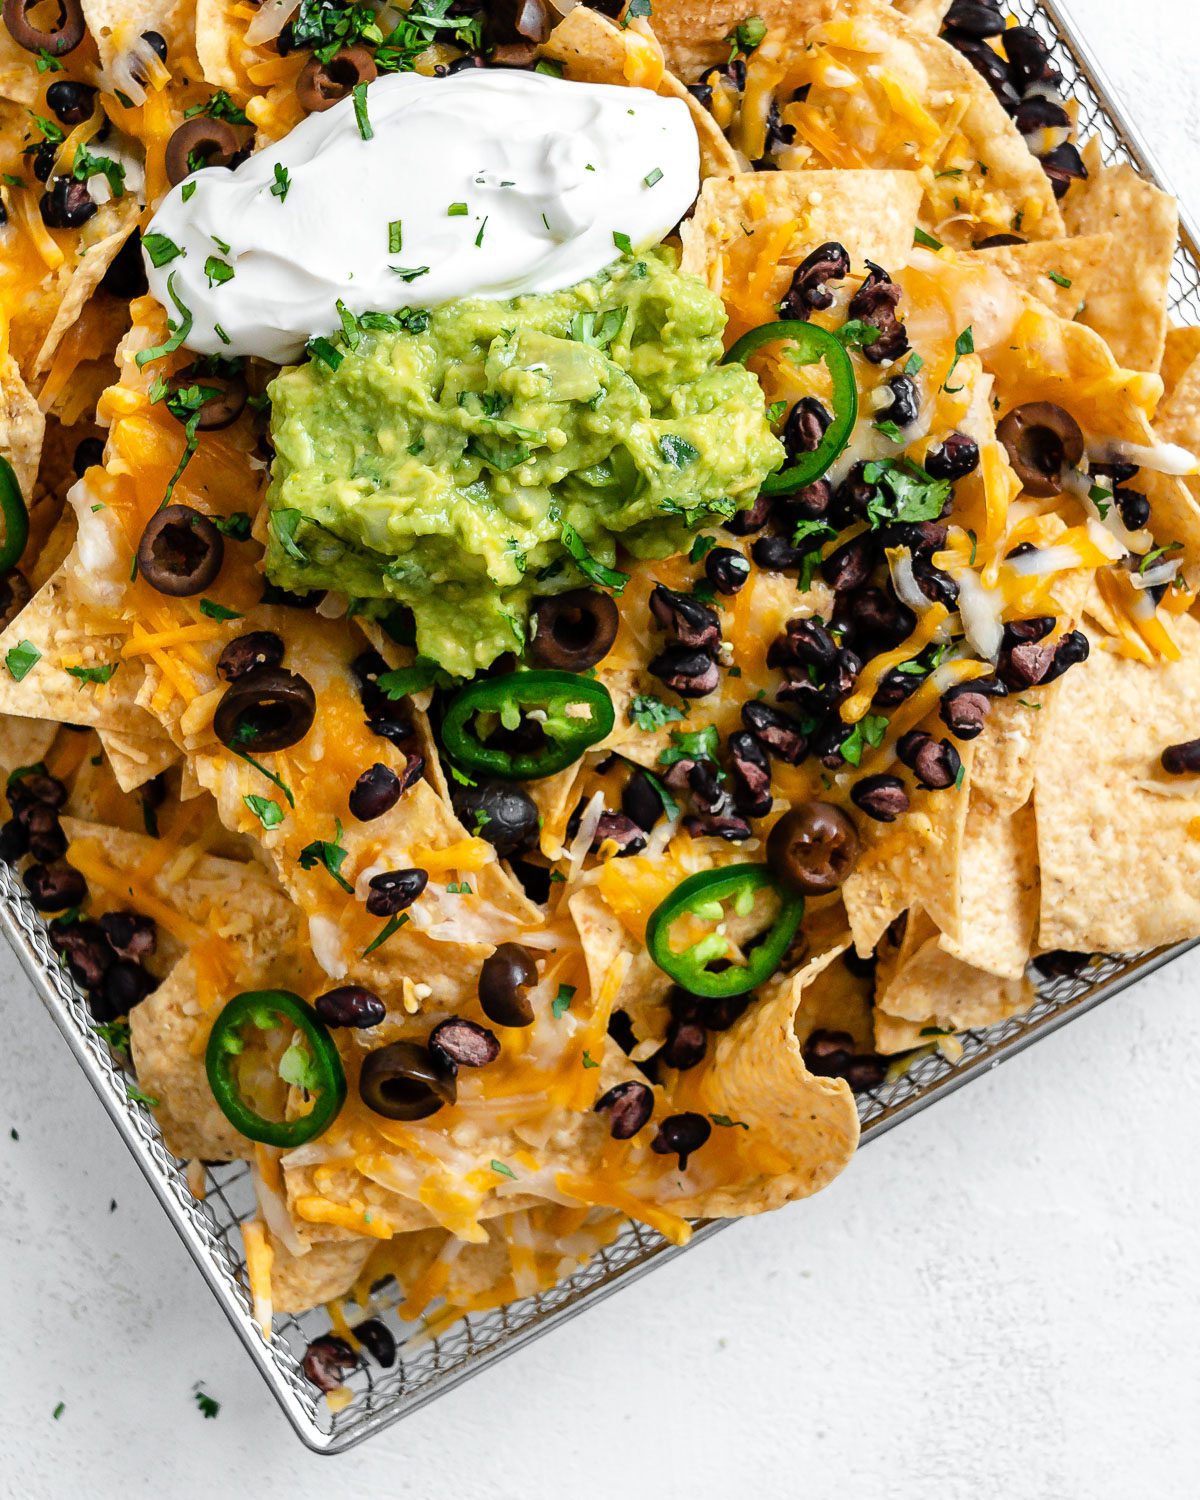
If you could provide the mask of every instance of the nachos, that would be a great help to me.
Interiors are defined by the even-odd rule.
[[[16,0],[1,32],[0,730],[9,814],[0,848],[178,1158],[250,1162],[259,1211],[243,1232],[256,1317],[328,1303],[334,1330],[309,1348],[305,1372],[336,1404],[358,1359],[395,1360],[396,1328],[343,1307],[394,1275],[409,1337],[550,1286],[612,1240],[628,1216],[682,1245],[695,1218],[763,1212],[817,1191],[847,1166],[859,1135],[856,1099],[908,1058],[1029,1008],[1035,972],[1079,972],[1094,952],[1144,949],[1200,934],[1199,332],[1169,325],[1166,298],[1178,227],[1171,199],[1083,139],[1043,38],[983,4],[633,2],[576,9],[294,0],[174,6],[62,0],[57,13]]]

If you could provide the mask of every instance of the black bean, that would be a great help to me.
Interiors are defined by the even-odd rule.
[[[1027,136],[1048,129],[1069,129],[1071,124],[1070,117],[1060,104],[1041,95],[1034,94],[1021,101],[1014,115],[1014,123],[1021,134]]]
[[[50,85],[46,93],[46,104],[59,121],[72,126],[84,123],[93,114],[96,89],[85,84],[71,80],[59,80]]]
[[[28,833],[24,826],[16,819],[10,819],[0,827],[0,860],[9,865],[15,865],[20,858],[28,852]]]
[[[889,404],[875,413],[875,422],[890,421],[901,427],[908,426],[917,420],[920,412],[920,398],[916,381],[909,375],[899,374],[891,377],[886,383],[892,398]]]
[[[912,570],[914,579],[918,587],[925,596],[933,602],[942,604],[949,610],[953,610],[957,605],[959,593],[958,585],[950,574],[936,567],[926,557],[916,556],[912,558]]]
[[[397,716],[393,713],[393,717],[371,718],[366,721],[369,731],[385,739],[398,748],[403,748],[413,737],[416,732],[412,723]]]
[[[816,451],[832,421],[832,415],[820,400],[810,395],[797,400],[789,412],[783,430],[782,439],[789,459]]]
[[[538,977],[534,957],[528,949],[516,943],[502,943],[482,964],[478,982],[478,994],[484,1014],[496,1024],[511,1027],[523,1027],[531,1024],[534,1018],[532,1006],[524,991],[536,984]]]
[[[1061,949],[1055,949],[1038,955],[1033,961],[1037,968],[1049,978],[1059,978],[1076,977],[1091,964],[1094,954]]]
[[[378,685],[378,678],[391,670],[380,652],[370,649],[359,654],[350,664],[350,671],[356,682],[364,709],[370,719],[387,719],[398,712],[398,705]]]
[[[358,1357],[346,1341],[333,1335],[327,1334],[314,1339],[307,1348],[302,1360],[302,1368],[306,1377],[321,1391],[327,1393],[337,1388],[343,1383],[344,1377],[358,1366]]]
[[[832,486],[828,480],[821,478],[780,499],[789,521],[794,526],[800,521],[825,519],[830,509],[833,496]]]
[[[750,563],[742,553],[727,547],[718,547],[709,552],[705,560],[705,571],[707,579],[718,592],[724,595],[735,595],[745,585],[750,573]]]
[[[682,1071],[691,1070],[703,1060],[707,1047],[707,1036],[704,1026],[695,1021],[675,1018],[669,1023],[664,1043],[657,1056],[664,1065]]]
[[[931,735],[922,731],[913,730],[900,737],[896,744],[897,757],[915,773],[921,785],[930,790],[945,789],[955,785],[961,766],[961,760],[952,742],[946,739],[935,741]]]
[[[370,990],[360,986],[351,984],[340,986],[319,996],[314,1002],[314,1010],[325,1026],[361,1029],[379,1025],[386,1019],[386,1006],[380,997]]]
[[[990,709],[990,697],[981,691],[973,691],[973,682],[950,688],[941,698],[939,714],[942,721],[956,738],[964,741],[974,739],[981,733]]]
[[[29,837],[29,852],[35,860],[47,864],[61,858],[66,852],[68,845],[67,837],[60,824],[57,810],[40,803],[31,803],[21,808],[18,817],[27,829]]]
[[[1009,80],[1007,66],[1004,60],[983,41],[965,32],[950,28],[942,31],[942,38],[964,56],[985,81],[1005,109],[1011,113],[1019,102],[1019,97]]]
[[[66,961],[68,969],[83,988],[89,990],[98,989],[114,960],[99,925],[88,918],[67,922],[55,918],[48,926],[47,933],[52,946]]]
[[[706,1028],[711,1031],[724,1031],[733,1025],[745,1011],[754,997],[750,992],[736,995],[708,998],[703,1001],[700,1016]]]
[[[139,965],[126,959],[117,959],[108,969],[104,977],[102,987],[103,998],[106,1006],[113,1016],[126,1014],[144,999],[155,986],[155,980]]]
[[[650,662],[648,670],[669,688],[684,697],[693,698],[703,697],[714,691],[718,685],[720,674],[716,661],[706,652],[672,644]]]
[[[850,273],[850,259],[846,250],[840,243],[831,241],[822,244],[812,251],[794,271],[789,289],[781,302],[780,315],[783,319],[807,320],[813,310],[826,310],[833,305],[833,295],[825,283],[843,280]]]
[[[1034,82],[1060,82],[1060,75],[1051,62],[1047,44],[1031,26],[1020,25],[1005,30],[1003,38],[1004,48],[1008,61],[1009,77],[1016,91],[1022,93]]]
[[[722,523],[725,529],[735,536],[746,536],[762,530],[770,518],[773,507],[773,496],[760,493],[749,507],[738,511],[731,517]]]
[[[1038,642],[1024,641],[1002,650],[997,672],[1007,687],[1015,691],[1039,684],[1045,679],[1053,664],[1055,650],[1053,646]]]
[[[895,314],[902,292],[883,268],[868,260],[868,275],[848,305],[848,319],[861,321],[878,330],[879,335],[873,342],[862,345],[862,356],[869,362],[877,364],[897,358],[909,349],[907,334]]]
[[[873,565],[871,540],[867,534],[862,534],[841,545],[821,563],[822,576],[835,591],[842,592],[857,589],[867,581]]]
[[[605,843],[610,842],[616,845],[616,857],[625,857],[640,853],[646,846],[645,831],[633,818],[624,813],[605,810],[598,820],[590,848],[592,852],[598,852]]]
[[[135,229],[126,239],[109,265],[99,283],[102,290],[125,303],[148,292],[148,282],[142,250],[140,233]],[[197,424],[200,428],[211,427],[210,413],[214,402],[206,400],[202,414]],[[172,390],[180,388],[180,381],[170,382]]]
[[[769,534],[756,538],[751,547],[751,556],[755,564],[766,571],[775,572],[783,572],[799,568],[805,556],[805,549],[794,546],[781,536]]]
[[[875,820],[890,823],[907,811],[909,806],[909,797],[902,781],[897,777],[886,774],[879,774],[861,778],[851,789],[851,797],[857,806]]]
[[[731,773],[735,789],[735,804],[745,816],[753,818],[765,816],[772,808],[771,771],[767,757],[753,735],[744,731],[738,731],[730,735],[728,743],[731,760]]]
[[[635,770],[622,790],[622,810],[638,827],[647,832],[653,829],[663,814],[662,798],[643,771]]]
[[[668,589],[663,584],[656,584],[649,598],[650,612],[656,624],[675,642],[690,649],[713,650],[721,641],[721,628],[716,610],[691,596]]]
[[[392,809],[399,800],[402,792],[401,781],[394,770],[382,763],[376,762],[359,776],[349,794],[348,801],[349,810],[355,818],[361,821],[371,821],[384,815]]]
[[[983,39],[1004,34],[1006,25],[1005,19],[997,8],[980,0],[955,0],[944,17],[944,24],[977,38]]]
[[[156,925],[152,919],[139,913],[117,910],[99,916],[99,924],[112,951],[119,957],[137,962],[154,955],[157,945]]]
[[[1061,637],[1054,648],[1054,654],[1050,666],[1041,679],[1042,684],[1052,682],[1062,675],[1071,667],[1087,659],[1090,653],[1090,644],[1087,637],[1082,631],[1074,630]]]
[[[452,798],[456,813],[469,830],[489,843],[503,857],[536,848],[540,826],[538,809],[530,796],[519,787],[501,781],[483,781],[470,788],[453,785]]]
[[[1050,180],[1056,199],[1064,198],[1073,181],[1086,179],[1088,175],[1086,167],[1077,148],[1071,142],[1064,142],[1039,158],[1043,169]]]
[[[368,1319],[354,1326],[352,1330],[355,1338],[382,1368],[390,1369],[396,1362],[397,1348],[394,1336],[384,1323],[378,1319]]]
[[[424,891],[428,882],[428,872],[418,868],[405,868],[380,873],[369,880],[369,893],[365,903],[367,911],[374,916],[389,917],[397,914],[412,904]]]
[[[500,1055],[500,1044],[494,1033],[472,1021],[457,1017],[452,1017],[436,1025],[429,1037],[428,1045],[431,1052],[456,1067],[461,1066],[476,1068],[488,1065]]]
[[[82,905],[87,899],[88,890],[85,878],[75,869],[61,860],[49,865],[33,864],[24,871],[23,879],[33,904],[41,912],[55,912]]]
[[[683,827],[691,838],[716,837],[729,842],[743,842],[754,836],[751,826],[744,818],[731,814],[713,814],[695,815],[689,814],[683,818]]]
[[[711,1135],[711,1124],[704,1116],[693,1112],[686,1112],[670,1116],[662,1120],[650,1148],[657,1154],[678,1156],[678,1164],[681,1171],[686,1170],[688,1158],[705,1144]]]
[[[899,601],[888,583],[883,589],[870,586],[857,589],[840,602],[835,622],[862,645],[862,654],[867,657],[892,648],[907,638],[915,627],[916,618],[913,612]]]
[[[790,765],[800,764],[807,752],[807,739],[798,721],[779,708],[757,700],[749,700],[742,705],[741,715],[744,726],[768,752]]]
[[[60,780],[45,773],[33,771],[15,779],[10,779],[7,790],[8,800],[15,813],[36,805],[52,810],[62,809],[66,802],[68,794],[65,784]]]
[[[1114,499],[1124,525],[1131,531],[1141,530],[1148,525],[1151,513],[1149,501],[1139,492],[1118,487],[1114,492]]]
[[[594,1104],[595,1112],[608,1114],[610,1133],[614,1139],[623,1140],[631,1138],[648,1123],[652,1115],[654,1106],[654,1096],[650,1086],[639,1081],[628,1081],[612,1086]]]
[[[44,223],[49,229],[71,229],[80,227],[97,212],[97,205],[89,195],[86,184],[63,176],[55,178],[48,191],[43,193],[39,201],[39,210]]]
[[[959,431],[953,431],[939,445],[932,448],[926,453],[923,466],[928,474],[935,479],[957,480],[974,471],[978,467],[980,455],[978,446],[974,439]]]
[[[262,630],[248,632],[229,641],[223,649],[217,661],[217,674],[227,682],[232,682],[259,668],[274,668],[281,664],[284,654],[284,643],[275,632]]]

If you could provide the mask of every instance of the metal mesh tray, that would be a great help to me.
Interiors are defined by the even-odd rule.
[[[48,942],[44,928],[9,867],[0,865],[0,927],[171,1221],[298,1436],[314,1452],[340,1453],[387,1427],[682,1251],[645,1227],[629,1222],[612,1244],[563,1282],[547,1291],[482,1314],[470,1315],[429,1341],[408,1347],[390,1372],[361,1367],[350,1379],[354,1401],[334,1415],[300,1370],[299,1361],[310,1339],[327,1327],[323,1312],[277,1317],[270,1340],[264,1340],[251,1317],[239,1227],[256,1210],[247,1165],[240,1162],[209,1169],[207,1199],[198,1203],[188,1188],[182,1165],[166,1151],[151,1113],[128,1097],[132,1079],[115,1064],[106,1045],[92,1029],[84,1000]],[[1097,957],[1080,976],[1043,982],[1033,1010],[984,1031],[965,1033],[961,1058],[953,1064],[937,1053],[920,1057],[900,1078],[858,1098],[865,1143],[1196,945],[1199,939],[1146,954]],[[1099,136],[1105,162],[1132,161],[1147,177],[1163,183],[1151,155],[1116,103],[1096,62],[1054,0],[1017,0],[1008,7],[1050,41],[1067,92],[1078,102],[1080,137]],[[1181,241],[1171,276],[1171,310],[1178,322],[1200,324],[1200,251],[1190,218],[1181,211]],[[704,1221],[697,1226],[692,1244],[708,1238],[732,1221]],[[375,1296],[375,1310],[387,1313],[399,1299],[393,1286]]]

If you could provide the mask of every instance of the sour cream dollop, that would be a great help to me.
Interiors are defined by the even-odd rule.
[[[308,338],[339,328],[338,299],[354,313],[434,306],[465,295],[496,299],[562,289],[591,277],[620,254],[626,238],[635,249],[661,240],[687,211],[700,186],[698,142],[686,105],[642,89],[574,83],[531,72],[471,70],[438,79],[409,73],[382,77],[367,87],[364,114],[351,98],[315,115],[232,171],[205,168],[170,191],[148,227],[160,265],[146,261],[151,291],[177,322],[181,303],[194,319],[184,344],[199,353],[260,356],[279,363],[297,360]]]

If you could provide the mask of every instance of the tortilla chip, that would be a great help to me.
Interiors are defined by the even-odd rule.
[[[20,682],[8,671],[0,671],[0,712],[88,725],[151,740],[160,738],[156,723],[135,702],[140,677],[135,664],[123,663],[106,684],[88,684],[70,675],[65,665],[103,666],[118,660],[122,637],[104,633],[89,623],[88,614],[70,595],[65,565],[39,590],[21,613],[0,634],[0,662],[22,642],[30,642],[42,655]]]
[[[1183,374],[1194,361],[1200,358],[1200,326],[1168,327],[1160,370],[1164,386],[1163,401],[1168,401]]]
[[[1093,280],[1081,321],[1103,335],[1118,363],[1127,368],[1157,372],[1164,352],[1170,274],[1178,237],[1178,211],[1175,199],[1143,178],[1126,162],[1096,171],[1072,193],[1065,209],[1065,220],[1071,236],[1113,232],[1118,247]]]
[[[965,772],[960,787],[936,791],[915,790],[909,813],[895,825],[873,824],[863,832],[865,848],[854,871],[843,884],[842,893],[857,952],[864,957],[872,953],[888,925],[913,904],[925,908],[942,931],[957,939],[961,933],[961,894],[959,877],[974,741],[958,746]]]
[[[0,451],[12,466],[23,495],[28,503],[33,501],[46,424],[45,419],[34,397],[23,380],[17,362],[6,353],[0,360]]]
[[[810,249],[826,240],[841,239],[853,245],[856,261],[869,259],[892,267],[908,257],[922,191],[917,174],[903,171],[808,171],[804,172],[746,173],[703,183],[693,217],[682,225],[682,271],[705,278],[711,289],[720,293],[722,258],[732,246],[746,242],[746,225],[779,217],[794,221],[795,228],[784,254],[788,263],[776,266],[766,300],[777,303],[786,290],[793,269]]]
[[[1107,264],[1115,243],[1115,236],[1108,233],[1096,233],[1063,240],[1042,240],[1020,245],[996,247],[962,254],[962,260],[999,267],[1021,289],[1045,304],[1061,317],[1071,321],[1087,301],[1090,289]]]
[[[961,924],[958,938],[941,935],[941,949],[972,967],[1011,980],[1021,980],[1032,952],[1038,912],[1039,891],[1034,810],[1031,803],[1013,813],[1000,812],[973,792],[968,808],[960,866]]]
[[[950,7],[951,0],[892,0],[897,9],[902,12],[913,26],[934,35],[939,33],[946,14]]]
[[[578,5],[557,25],[541,49],[541,55],[562,63],[565,77],[584,82],[623,85],[639,78],[627,52],[626,37],[631,38],[633,46],[642,50],[655,44],[646,41],[641,32],[631,29],[624,32],[605,17],[583,5]],[[698,135],[703,178],[738,171],[738,159],[712,116],[670,72],[665,71],[655,90],[660,96],[678,99],[687,106]]]
[[[239,91],[243,83],[233,62],[245,49],[245,24],[234,16],[235,0],[196,0],[195,50],[205,81],[215,88],[230,91]]]
[[[365,1238],[314,1245],[302,1254],[294,1254],[268,1230],[268,1241],[272,1249],[271,1280],[272,1306],[277,1313],[301,1313],[345,1295],[359,1278],[374,1247],[374,1241]]]
[[[1175,443],[1193,450],[1200,448],[1200,355],[1178,375],[1170,392],[1159,407],[1155,420],[1155,430],[1161,441]],[[1196,478],[1191,476],[1190,486],[1195,494]]]
[[[876,994],[876,1048],[887,1055],[926,1041],[918,1033],[926,1029],[950,1032],[986,1027],[1029,1008],[1037,998],[1031,982],[1023,977],[1008,980],[968,966],[944,951],[936,937],[927,940],[907,962],[901,966],[882,995]],[[896,1020],[910,1024],[897,1028],[888,1024]],[[918,1035],[914,1040],[911,1027],[916,1026]]]
[[[859,1122],[854,1096],[844,1080],[812,1076],[804,1065],[795,1022],[806,986],[839,957],[836,948],[812,960],[798,974],[775,981],[732,1027],[716,1036],[709,1063],[687,1075],[687,1093],[709,1117],[718,1117],[716,1133],[723,1149],[717,1153],[701,1151],[689,1160],[687,1179],[698,1186],[684,1201],[672,1200],[671,1209],[686,1216],[763,1213],[826,1187],[850,1160],[858,1140]]]
[[[55,288],[57,295],[56,311],[32,364],[32,374],[35,378],[46,372],[62,339],[77,321],[84,307],[98,287],[104,275],[136,225],[140,207],[131,195],[127,194],[102,206],[80,236],[75,265],[68,259],[57,273]]]
[[[1063,948],[1080,952],[1141,950],[1179,941],[1200,931],[1200,841],[1193,832],[1200,809],[1191,779],[1167,776],[1159,761],[1164,747],[1195,738],[1200,720],[1200,624],[1183,615],[1171,624],[1184,654],[1181,660],[1144,664],[1093,645],[1089,660],[1071,669],[1058,685],[1037,759],[1035,791],[1042,886],[1038,940],[1040,950]],[[1119,729],[1113,725],[1114,708],[1120,709]]]
[[[846,1033],[852,1037],[857,1051],[868,1052],[873,1048],[872,1012],[873,982],[869,974],[854,972],[842,959],[849,946],[849,940],[837,945],[836,957],[839,961],[829,963],[812,976],[804,988],[794,1022],[795,1035],[802,1045],[814,1031],[823,1030]]]

